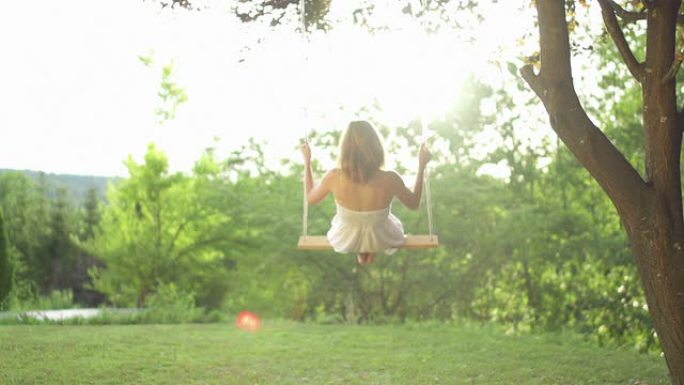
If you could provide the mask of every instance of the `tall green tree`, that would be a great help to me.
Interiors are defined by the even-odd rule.
[[[58,188],[55,196],[51,201],[49,222],[47,223],[48,233],[44,241],[44,264],[46,269],[41,286],[42,294],[48,294],[55,290],[72,289],[81,284],[75,278],[75,272],[81,253],[71,237],[77,233],[76,218],[76,212],[68,197],[68,191],[64,188]]]
[[[250,236],[237,213],[244,203],[233,200],[236,195],[221,182],[225,175],[210,153],[199,160],[193,175],[169,172],[167,156],[153,145],[149,145],[143,164],[129,158],[126,162],[130,176],[111,188],[108,194],[109,204],[103,214],[100,229],[89,246],[92,252],[102,258],[107,267],[94,270],[94,286],[116,304],[144,306],[148,298],[163,284],[173,284],[182,291],[208,297],[213,289],[207,286],[224,280],[229,265],[227,259],[231,249],[239,248],[244,239]]]
[[[627,10],[612,0],[599,0],[606,29],[613,40],[629,70],[641,87],[643,102],[642,110],[645,154],[645,172],[643,177],[590,118],[581,104],[574,86],[571,64],[571,49],[567,23],[566,2],[562,0],[543,0],[536,2],[540,37],[541,67],[536,75],[531,65],[523,67],[521,71],[523,77],[542,102],[548,113],[552,127],[580,162],[596,180],[614,204],[623,222],[634,253],[655,328],[661,342],[673,383],[680,385],[684,384],[684,310],[682,299],[684,288],[684,215],[682,207],[681,173],[680,166],[683,119],[682,111],[678,108],[676,75],[682,62],[682,55],[676,47],[677,25],[684,17],[681,13],[681,0],[663,0],[638,2],[645,9],[632,11]],[[630,46],[618,21],[618,17],[627,22],[645,21],[646,54],[644,58],[638,58]]]
[[[35,293],[41,291],[42,285],[45,281],[46,272],[49,271],[45,254],[45,241],[49,235],[50,211],[50,202],[43,188],[26,175],[18,172],[9,172],[0,175],[0,202],[5,214],[5,224],[9,239],[11,259],[15,262],[15,276],[18,283],[26,283],[27,289]]]
[[[9,246],[2,207],[0,207],[0,309],[2,309],[11,292],[14,279],[14,270],[12,262],[10,259],[9,250]]]
[[[87,191],[83,205],[82,223],[78,238],[82,241],[86,241],[93,238],[98,230],[101,220],[101,204],[97,189],[91,186]]]

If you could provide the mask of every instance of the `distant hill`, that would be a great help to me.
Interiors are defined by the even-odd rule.
[[[81,201],[85,197],[87,192],[91,188],[95,188],[98,192],[98,194],[103,200],[106,195],[107,186],[109,182],[116,182],[118,178],[98,176],[77,175],[48,173],[30,170],[22,170],[0,169],[0,174],[10,172],[19,172],[28,176],[37,181],[43,178],[48,185],[52,193],[59,188],[65,188],[73,199],[77,201]]]

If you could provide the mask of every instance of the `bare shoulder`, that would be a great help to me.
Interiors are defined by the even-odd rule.
[[[341,170],[338,168],[335,168],[328,170],[325,175],[326,178],[337,178],[341,174]]]
[[[397,179],[401,180],[401,177],[396,171],[392,170],[384,170],[382,171],[381,171],[384,178],[396,180]]]
[[[340,176],[340,171],[338,168],[334,168],[327,171],[322,180],[322,183],[324,183],[330,186],[331,185],[336,181],[337,181],[339,174]]]
[[[403,181],[401,177],[396,171],[390,170],[388,171],[380,171],[382,172],[381,176],[383,180],[384,183],[390,186],[395,186],[398,184],[403,184]]]

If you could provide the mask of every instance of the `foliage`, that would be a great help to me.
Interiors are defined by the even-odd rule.
[[[73,290],[75,302],[93,305],[98,303],[98,298],[96,294],[83,289],[83,285],[89,280],[86,274],[87,267],[96,263],[93,257],[87,254],[75,244],[74,240],[78,234],[82,219],[82,214],[66,189],[52,185],[41,176],[35,181],[25,174],[17,172],[0,173],[0,204],[6,215],[6,227],[9,243],[9,255],[14,264],[15,276],[15,288],[10,303],[18,303],[36,300],[38,295],[46,295],[55,290]]]
[[[197,279],[201,276],[215,277],[213,281],[219,279],[227,258],[223,252],[237,241],[232,234],[222,230],[230,227],[233,219],[222,214],[216,206],[202,203],[206,199],[223,199],[211,188],[216,175],[205,174],[195,180],[178,173],[169,174],[167,156],[150,144],[144,164],[138,164],[130,157],[126,163],[131,177],[110,188],[108,195],[109,205],[102,218],[101,227],[95,240],[86,244],[94,253],[101,256],[107,267],[92,270],[95,277],[94,288],[108,295],[112,303],[125,306],[144,305],[148,296],[155,293],[158,286],[167,283],[175,283],[191,292],[202,293],[209,289],[205,279]],[[210,158],[205,158],[202,162],[210,162]]]
[[[261,1],[239,0],[234,8],[235,15],[243,22],[251,22],[265,18],[269,19],[269,24],[274,25],[279,24],[285,18],[289,11],[292,12],[301,13],[299,0],[290,0],[280,1],[269,0]],[[304,19],[306,23],[306,27],[324,28],[330,26],[325,22],[325,17],[329,11],[331,0],[309,0],[304,3]]]
[[[160,123],[175,118],[179,105],[188,101],[188,97],[184,88],[178,86],[172,78],[173,73],[174,63],[172,62],[162,68],[162,79],[158,93],[158,95],[163,105],[155,110],[155,112],[160,119]]]
[[[22,302],[15,302],[11,307],[12,310],[16,312],[38,310],[54,310],[75,308],[73,291],[69,290],[55,290],[48,294],[43,296],[29,297],[29,299]]]
[[[200,316],[204,312],[200,309],[196,308],[193,294],[180,291],[173,283],[159,286],[155,294],[151,296],[148,302],[147,311],[142,314],[144,320],[150,320],[156,323],[175,323],[190,322]]]
[[[97,190],[93,186],[87,190],[87,191],[84,203],[83,204],[83,222],[78,235],[78,239],[81,241],[87,241],[93,238],[99,229],[101,218],[101,205]]]
[[[158,123],[161,124],[175,118],[179,106],[188,101],[188,95],[185,89],[179,85],[174,79],[174,70],[175,62],[172,61],[161,67],[161,80],[157,95],[160,101],[160,106],[153,111],[158,118]],[[154,61],[153,53],[151,51],[146,55],[139,55],[138,60],[147,67],[153,67]]]

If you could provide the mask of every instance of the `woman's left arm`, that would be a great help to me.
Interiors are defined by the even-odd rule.
[[[332,183],[334,179],[335,170],[329,170],[318,185],[314,185],[310,166],[306,172],[307,178],[307,200],[310,205],[314,205],[319,203],[325,199],[332,190]]]
[[[308,143],[302,144],[302,151],[304,158],[304,164],[305,168],[304,173],[305,180],[307,201],[309,205],[314,205],[324,200],[331,191],[332,176],[334,172],[334,170],[329,171],[323,178],[319,185],[315,185],[311,165],[311,150]]]

